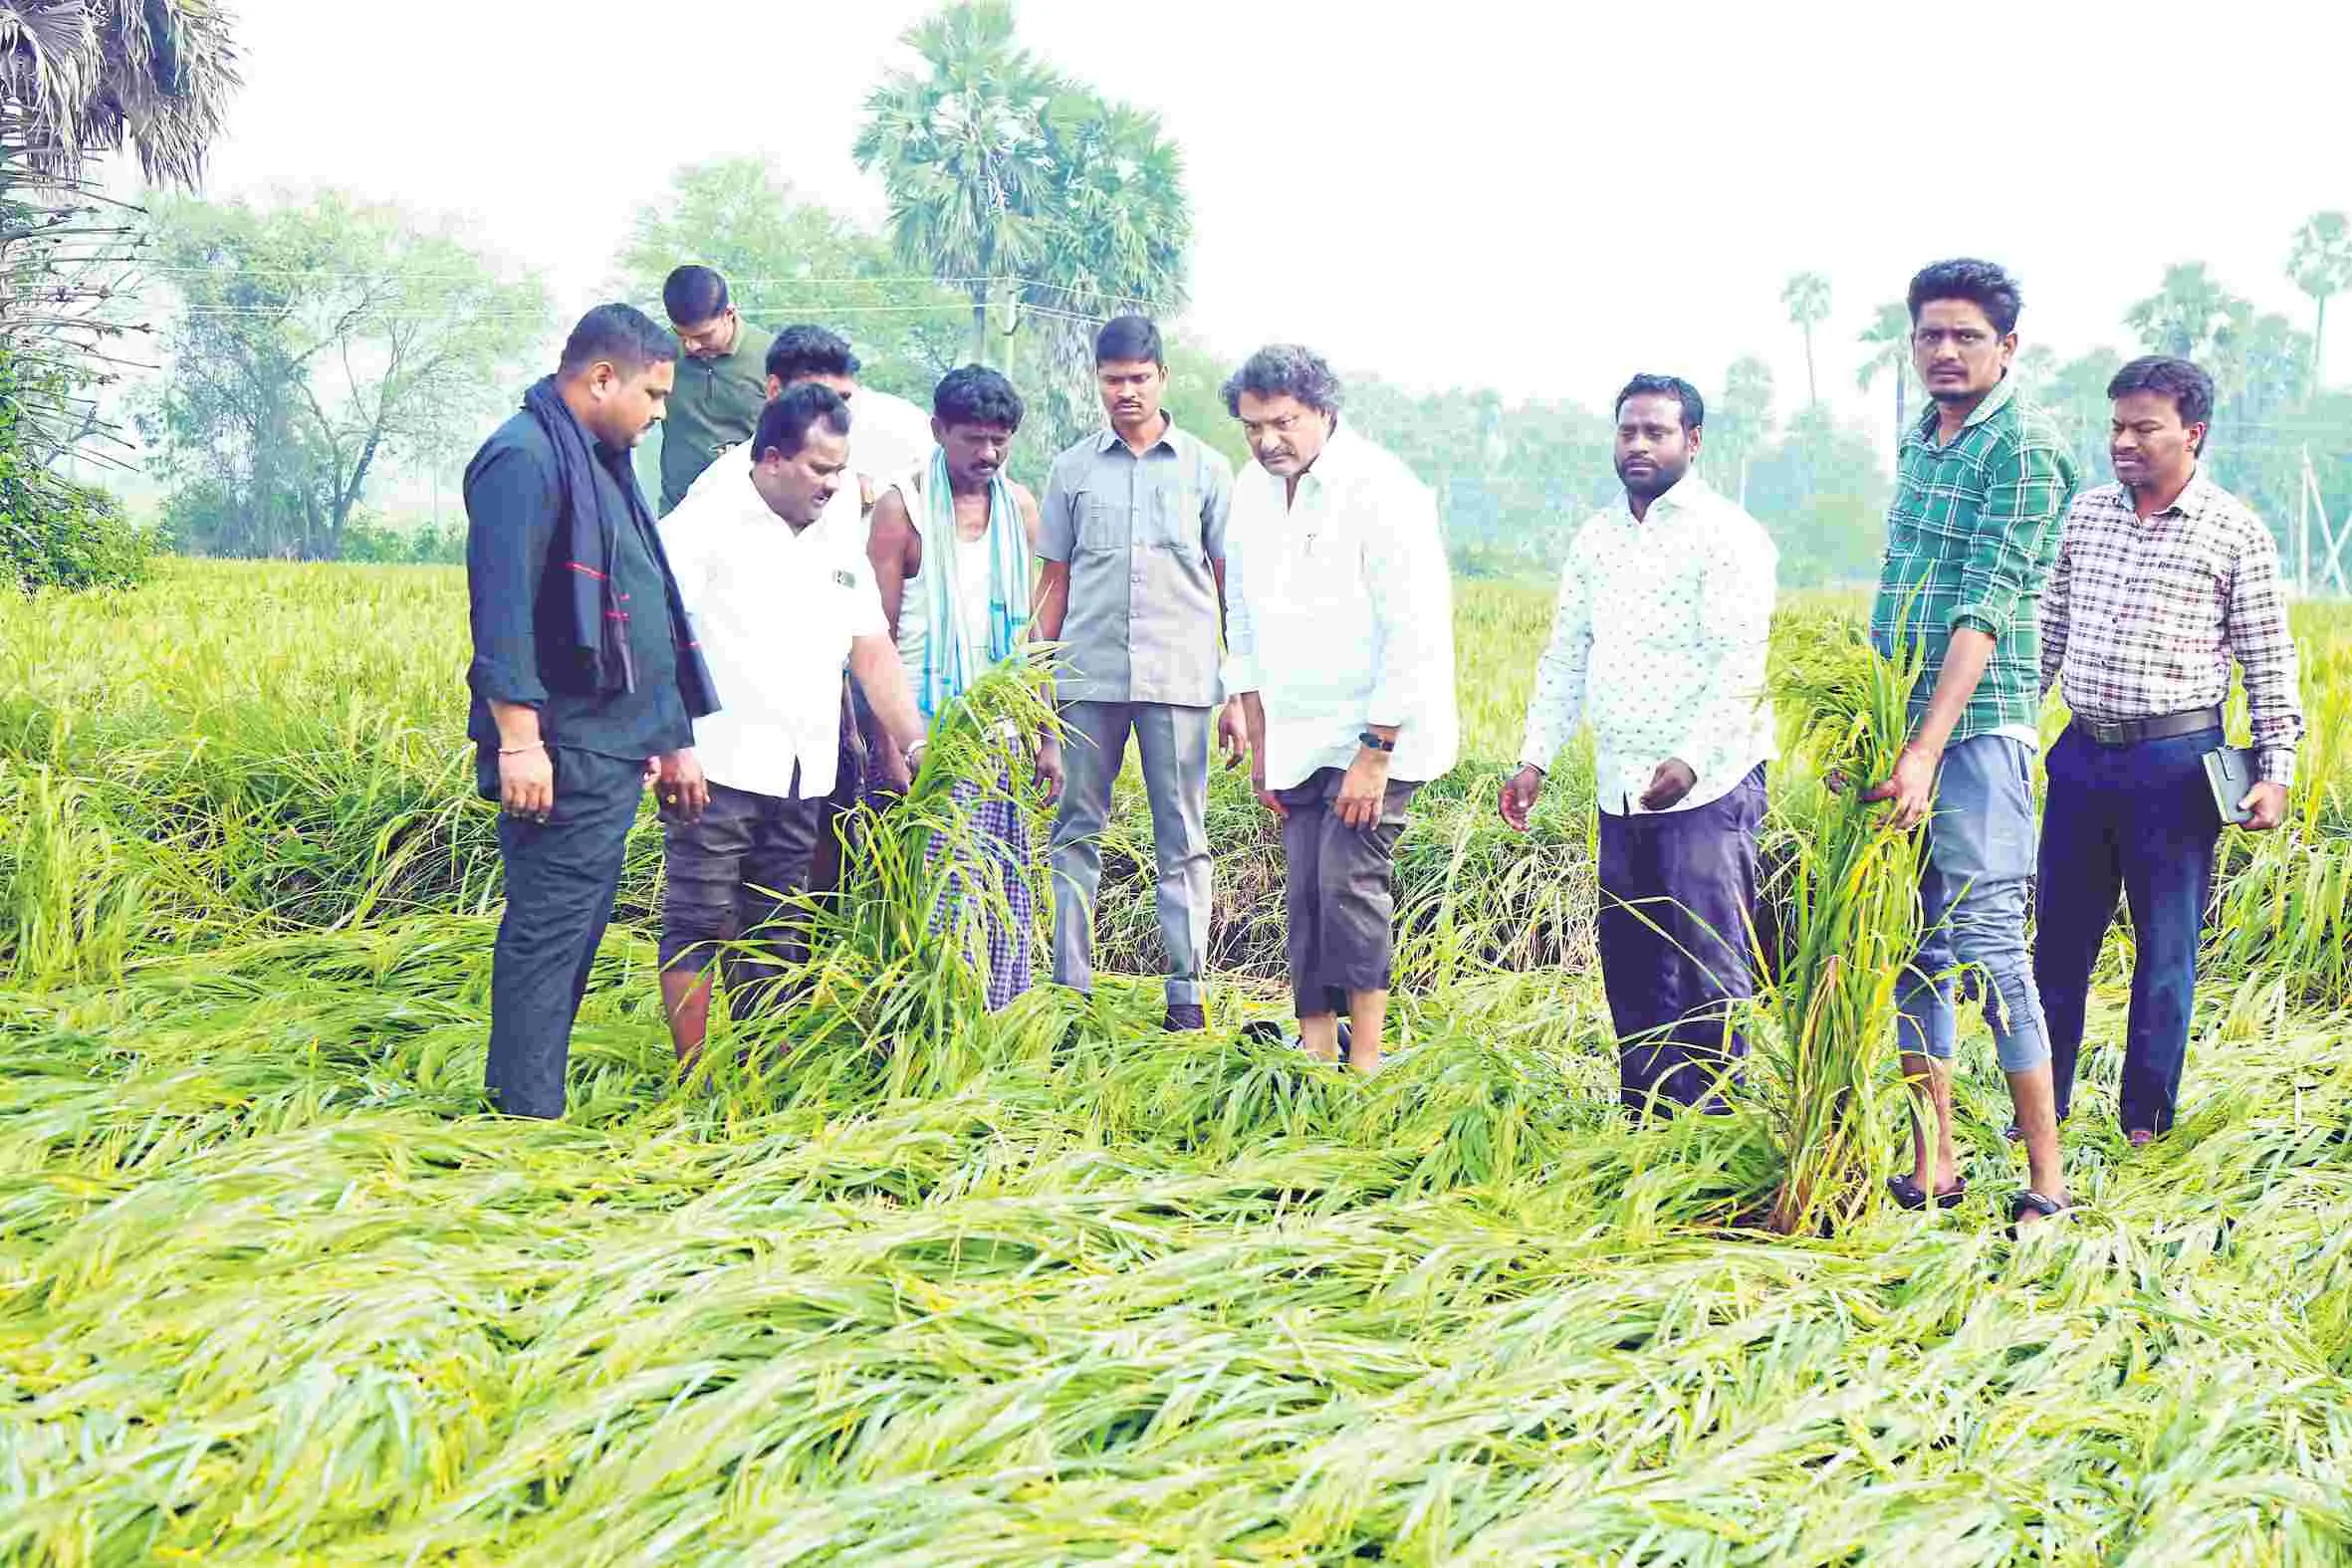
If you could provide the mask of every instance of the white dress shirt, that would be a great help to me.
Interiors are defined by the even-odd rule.
[[[1669,810],[1692,810],[1728,794],[1758,764],[1776,756],[1776,737],[1765,689],[1769,623],[1774,597],[1776,551],[1760,523],[1691,474],[1649,504],[1646,520],[1636,520],[1625,503],[1591,517],[1573,537],[1561,576],[1553,626],[1528,713],[1522,763],[1549,771],[1560,748],[1584,721],[1594,734],[1596,792],[1600,809],[1613,814],[1637,813],[1656,768],[1670,757],[1682,760],[1695,774],[1695,786]]]
[[[1455,766],[1459,744],[1449,569],[1435,500],[1404,463],[1341,424],[1287,500],[1285,482],[1254,461],[1237,478],[1227,534],[1227,692],[1259,692],[1266,719],[1265,770],[1269,788],[1294,787],[1324,767],[1347,768],[1361,751],[1359,736],[1370,724],[1398,727],[1389,777],[1426,784]]]
[[[782,798],[793,794],[796,765],[801,798],[822,797],[834,787],[838,752],[842,672],[854,637],[888,635],[879,597],[864,551],[857,493],[844,488],[817,523],[798,533],[768,507],[751,483],[748,462],[739,452],[722,455],[658,527],[686,610],[722,707],[694,723],[695,748],[706,778],[735,789]]]

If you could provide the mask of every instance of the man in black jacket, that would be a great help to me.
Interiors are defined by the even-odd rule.
[[[661,763],[675,812],[697,814],[708,793],[692,754],[691,721],[717,708],[645,501],[629,467],[629,452],[661,415],[674,378],[677,341],[648,317],[626,305],[602,305],[585,315],[568,339],[556,374],[532,386],[521,408],[478,451],[465,473],[472,661],[469,736],[477,746],[477,787],[503,805],[498,831],[509,899],[495,949],[487,1087],[502,1110],[527,1117],[561,1117],[571,1029],[614,899],[627,835],[647,777]]]

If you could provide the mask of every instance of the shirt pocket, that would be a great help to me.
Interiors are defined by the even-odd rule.
[[[1191,488],[1183,484],[1168,484],[1154,487],[1146,509],[1146,542],[1155,548],[1178,552],[1200,548],[1199,507]]]
[[[1083,553],[1103,553],[1124,551],[1129,545],[1130,530],[1126,499],[1101,490],[1088,489],[1078,493],[1075,499],[1078,550]]]

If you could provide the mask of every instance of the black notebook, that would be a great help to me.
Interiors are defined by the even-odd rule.
[[[2251,812],[2240,805],[2254,784],[2254,753],[2249,749],[2224,746],[2208,753],[2203,760],[2215,802],[2223,823],[2239,824],[2249,819]]]

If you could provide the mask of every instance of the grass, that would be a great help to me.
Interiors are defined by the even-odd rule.
[[[1590,957],[1589,775],[1551,791],[1525,841],[1490,820],[1543,624],[1543,595],[1472,586],[1461,597],[1469,765],[1420,802],[1404,849],[1404,1020],[1424,1047],[1371,1083],[1305,1072],[1274,1050],[1153,1035],[1156,984],[1110,985],[1090,1014],[1042,994],[991,1019],[951,993],[917,1010],[871,984],[916,938],[879,928],[836,949],[837,990],[696,1085],[675,1081],[652,993],[653,837],[643,833],[578,1037],[571,1121],[530,1127],[484,1116],[479,1089],[496,879],[486,809],[468,799],[455,685],[463,643],[455,574],[428,570],[181,565],[137,597],[0,605],[0,1561],[31,1563],[2333,1563],[2352,1555],[2352,1062],[2342,1048],[2346,618],[2302,614],[2315,738],[2294,835],[2233,845],[2179,1131],[2137,1157],[2111,1128],[2126,931],[2110,949],[2067,1151],[2080,1214],[2009,1243],[1997,1205],[2020,1175],[1989,1046],[1973,1041],[1957,1087],[1972,1199],[1952,1214],[1904,1218],[1866,1204],[1830,1239],[1777,1239],[1737,1226],[1787,1178],[1767,1094],[1736,1116],[1633,1132],[1613,1113],[1614,1061]],[[1211,805],[1220,884],[1221,1021],[1277,1006],[1273,839],[1225,778]],[[1114,860],[1104,923],[1117,962],[1148,964],[1148,895]],[[1816,843],[1819,789],[1799,764],[1774,776],[1782,844]],[[1799,654],[1833,603],[1798,606],[1779,641]],[[1125,842],[1149,861],[1139,801],[1122,795]]]

